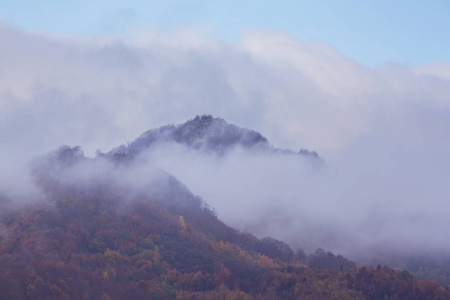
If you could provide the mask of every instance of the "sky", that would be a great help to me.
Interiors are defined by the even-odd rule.
[[[325,162],[323,171],[311,171],[290,161],[276,161],[269,157],[250,157],[237,153],[219,163],[189,153],[184,156],[175,151],[154,154],[162,168],[173,174],[214,207],[223,220],[243,230],[250,229],[261,235],[269,234],[294,244],[314,230],[312,245],[324,244],[331,249],[347,251],[341,241],[370,245],[392,243],[398,246],[439,250],[448,249],[448,217],[450,192],[446,179],[450,177],[450,95],[449,2],[439,1],[332,1],[259,2],[168,1],[162,2],[74,1],[54,2],[0,1],[0,190],[24,194],[29,160],[64,145],[80,145],[87,156],[94,157],[97,150],[104,152],[134,139],[149,129],[172,123],[182,123],[200,114],[210,114],[242,127],[258,130],[276,147],[297,151],[303,148],[318,152]],[[267,225],[268,212],[273,217]]]
[[[25,29],[54,33],[94,36],[122,34],[127,35],[140,28],[149,27],[163,31],[168,31],[180,27],[192,27],[214,38],[231,42],[240,42],[244,30],[261,29],[281,30],[305,42],[317,40],[326,42],[345,55],[363,64],[371,67],[388,62],[421,65],[436,61],[450,62],[450,42],[448,38],[450,3],[444,0],[430,0],[397,1],[381,0],[374,1],[340,0],[310,1],[306,0],[292,1],[196,1],[171,0],[165,1],[123,1],[117,0],[107,1],[31,1],[21,0],[15,1],[1,0],[0,19]]]

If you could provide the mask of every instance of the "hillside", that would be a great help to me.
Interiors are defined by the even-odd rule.
[[[140,162],[133,159],[122,160],[101,156],[94,159],[86,158],[79,147],[63,147],[34,161],[33,177],[44,194],[37,200],[17,206],[13,199],[1,198],[0,261],[0,299],[309,299],[450,299],[450,291],[434,283],[417,279],[405,271],[395,271],[387,267],[357,267],[347,259],[319,249],[312,255],[307,256],[301,250],[294,253],[288,245],[271,238],[260,240],[248,233],[239,232],[222,223],[204,201],[190,192],[186,187],[172,176],[159,169],[146,170],[147,177],[138,183],[130,179],[137,179],[129,167]]]

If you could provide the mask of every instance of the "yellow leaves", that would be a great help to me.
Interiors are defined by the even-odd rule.
[[[234,244],[228,243],[230,242],[223,243],[223,241],[221,241],[218,243],[220,251],[224,254],[227,255],[234,257],[238,256],[241,249],[240,247]]]
[[[101,297],[98,299],[103,300],[111,300],[112,299],[108,294],[104,293],[103,293]]]
[[[25,269],[25,273],[27,277],[27,285],[25,291],[26,297],[35,299],[39,294],[43,294],[52,295],[58,296],[58,299],[69,299],[68,295],[62,291],[60,287],[53,283],[44,281],[37,273],[33,267],[27,266]],[[60,282],[58,283],[63,283],[67,286],[64,281],[57,280]]]
[[[104,255],[108,263],[113,264],[119,263],[121,260],[121,255],[119,252],[108,249],[104,252]]]
[[[115,278],[117,275],[117,274],[114,268],[110,266],[107,266],[105,270],[102,272],[101,273],[103,279],[107,280]]]
[[[181,226],[185,231],[186,229],[186,224],[184,219],[183,216],[179,216],[178,221]]]
[[[25,273],[27,277],[27,281],[26,294],[27,296],[32,297],[36,294],[37,290],[43,286],[44,286],[44,282],[42,278],[38,275],[33,267],[27,266],[25,269]]]
[[[256,259],[257,264],[262,267],[269,268],[278,268],[281,267],[272,260],[272,259],[265,255],[264,254],[262,255],[258,253],[255,259]]]
[[[108,271],[104,271],[102,274],[102,277],[107,280],[109,279],[109,276]]]
[[[246,258],[246,253],[241,249],[239,252],[239,257],[244,258]]]

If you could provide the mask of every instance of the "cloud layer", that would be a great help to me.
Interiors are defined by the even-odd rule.
[[[418,68],[391,63],[372,70],[344,56],[324,42],[304,43],[282,32],[260,30],[245,33],[239,44],[229,44],[211,39],[191,31],[174,31],[168,36],[142,29],[131,37],[109,37],[94,39],[65,36],[51,36],[41,33],[23,31],[6,24],[0,24],[0,92],[1,188],[14,187],[27,168],[18,162],[57,148],[62,144],[81,145],[89,156],[99,149],[105,151],[134,138],[148,129],[166,124],[183,122],[199,114],[210,114],[221,117],[232,123],[259,131],[278,147],[296,150],[303,148],[318,151],[328,164],[319,171],[286,159],[279,161],[273,157],[249,156],[238,151],[221,161],[188,153],[168,157],[154,153],[160,164],[217,209],[220,218],[241,228],[254,231],[261,235],[270,234],[299,246],[321,246],[348,252],[355,241],[365,246],[378,244],[439,250],[449,246],[446,215],[450,208],[447,200],[450,193],[446,180],[450,174],[450,65],[439,62]]]

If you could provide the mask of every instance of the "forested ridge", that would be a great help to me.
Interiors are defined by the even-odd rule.
[[[0,194],[0,299],[302,299],[450,299],[446,261],[437,267],[435,261],[398,258],[373,266],[359,266],[345,257],[320,249],[308,254],[302,249],[293,249],[282,241],[269,237],[259,239],[250,233],[238,231],[222,222],[211,207],[200,197],[193,194],[185,185],[140,154],[147,148],[169,142],[221,157],[236,146],[309,160],[320,167],[322,161],[314,151],[302,150],[298,153],[275,148],[259,133],[234,126],[211,116],[199,116],[181,125],[170,125],[146,132],[135,141],[106,153],[99,152],[95,158],[87,158],[80,147],[64,147],[30,161],[31,175],[37,191],[26,199],[18,199],[7,193]],[[419,279],[408,272],[406,268],[442,284]],[[391,262],[410,262],[402,269],[389,268]]]
[[[83,163],[88,164],[94,163],[83,156],[79,148],[63,148],[36,166],[34,175],[44,194],[44,199],[16,206],[8,196],[1,197],[0,262],[0,299],[450,299],[450,291],[440,285],[416,278],[406,271],[393,270],[386,266],[358,266],[341,256],[319,249],[313,255],[307,255],[301,250],[293,252],[287,244],[269,237],[260,240],[249,233],[236,231],[223,223],[205,203],[168,175],[157,182],[170,188],[165,192],[150,189],[134,193],[108,176],[97,176],[81,185],[77,182],[64,181],[61,169],[69,169]],[[177,206],[181,196],[189,205]]]
[[[270,246],[247,233],[237,233],[207,213],[196,224],[179,215],[174,215],[145,199],[132,200],[127,208],[118,208],[111,199],[110,193],[98,191],[97,194],[67,194],[46,205],[34,205],[18,211],[9,211],[2,214],[2,233],[0,262],[3,270],[0,274],[0,299],[214,299],[230,297],[234,299],[296,299],[382,299],[386,296],[390,299],[449,299],[449,290],[430,282],[416,279],[406,271],[395,271],[387,267],[355,267],[347,260],[322,251],[311,257],[294,256],[286,263],[283,253],[276,248],[269,251]],[[203,234],[202,224],[216,223],[216,230],[236,243],[217,239],[213,233]]]

